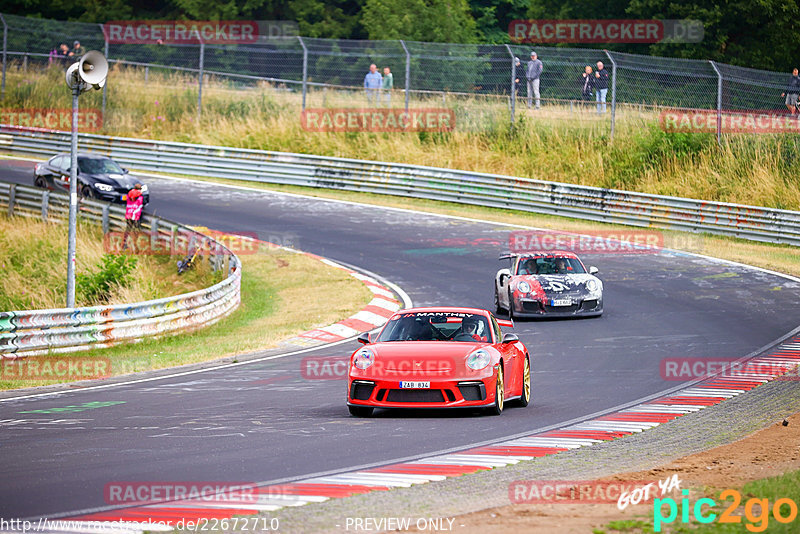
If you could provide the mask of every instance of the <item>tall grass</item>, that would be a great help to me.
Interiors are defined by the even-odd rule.
[[[66,305],[66,278],[67,228],[65,224],[45,223],[25,217],[7,217],[0,215],[0,265],[3,275],[0,279],[0,311],[61,308]],[[154,256],[136,256],[136,265],[129,277],[129,283],[112,285],[108,293],[94,299],[80,291],[76,291],[76,305],[81,306],[128,303],[147,300],[193,291],[212,284],[216,279],[205,263],[181,276],[177,275],[174,258],[167,256]],[[76,274],[87,274],[98,272],[103,262],[104,252],[102,231],[94,224],[78,222],[77,237]]]
[[[564,104],[528,112],[521,101],[513,130],[508,123],[508,100],[494,97],[413,96],[411,107],[448,107],[456,110],[456,130],[448,133],[318,133],[303,130],[300,119],[301,100],[298,91],[265,83],[242,84],[212,77],[203,86],[203,113],[197,115],[197,76],[150,69],[146,84],[143,69],[116,66],[109,75],[107,112],[102,133],[125,136],[430,165],[661,194],[796,209],[800,208],[800,143],[795,135],[725,134],[722,148],[716,145],[714,134],[666,133],[659,128],[657,112],[645,107],[619,106],[614,141],[610,142],[608,116],[598,117],[592,109]],[[9,69],[5,108],[67,108],[71,104],[61,68],[38,72]],[[362,107],[367,104],[361,91],[310,88],[307,107]],[[91,92],[82,97],[82,107],[101,107],[101,93]],[[402,93],[394,96],[393,106],[403,106]]]

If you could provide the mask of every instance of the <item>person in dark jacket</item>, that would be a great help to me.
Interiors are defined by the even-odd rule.
[[[592,94],[594,89],[595,81],[592,67],[587,65],[581,79],[581,96],[583,101],[591,101],[593,96]]]
[[[606,113],[606,99],[608,88],[609,74],[604,68],[604,64],[598,60],[597,65],[597,69],[595,73],[595,78],[594,82],[597,105],[597,113]]]
[[[798,96],[800,93],[800,77],[798,74],[798,69],[796,68],[792,70],[792,75],[788,83],[786,91],[781,96],[785,96],[785,104],[791,114],[794,114],[798,112]]]
[[[517,97],[519,96],[519,91],[521,87],[521,77],[523,76],[524,70],[518,57],[515,57],[514,74],[514,90]]]

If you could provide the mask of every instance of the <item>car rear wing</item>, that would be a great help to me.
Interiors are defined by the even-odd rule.
[[[514,328],[514,324],[512,319],[507,319],[509,320],[503,319],[496,319],[498,324],[502,327],[513,328]]]

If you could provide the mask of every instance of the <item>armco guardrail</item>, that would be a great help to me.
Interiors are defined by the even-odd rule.
[[[448,201],[481,206],[506,208],[613,223],[727,235],[758,241],[800,245],[800,212],[630,192],[524,178],[419,166],[244,149],[84,134],[80,136],[80,149],[109,155],[119,162],[140,170],[355,191]],[[45,157],[69,150],[69,134],[65,132],[35,132],[13,127],[0,126],[0,148],[13,154]]]
[[[131,304],[76,308],[0,312],[0,359],[30,356],[50,352],[66,352],[97,347],[111,346],[122,341],[192,330],[214,323],[237,308],[240,301],[241,265],[238,257],[220,243],[189,228],[176,223],[144,215],[142,223],[143,229],[148,230],[152,250],[172,250],[199,247],[214,269],[227,269],[227,277],[213,286],[187,294]],[[68,195],[30,187],[0,183],[0,209],[11,215],[30,216],[58,222],[66,221],[68,216]],[[124,210],[118,206],[82,199],[79,206],[79,216],[103,225],[104,232],[125,227]]]

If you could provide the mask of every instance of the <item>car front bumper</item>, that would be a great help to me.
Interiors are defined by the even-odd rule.
[[[116,203],[121,203],[123,204],[127,202],[123,198],[124,195],[127,195],[128,191],[102,191],[95,188],[94,193],[95,198],[100,200],[105,201]],[[149,192],[147,192],[142,195],[143,199],[143,205],[147,205],[149,202]]]
[[[495,377],[492,375],[481,379],[472,378],[461,380],[452,379],[444,380],[429,379],[430,387],[423,389],[399,388],[399,379],[375,379],[349,378],[348,383],[347,405],[352,406],[364,406],[386,408],[409,408],[413,409],[434,408],[483,408],[495,405]],[[417,377],[412,379],[417,381],[424,380]]]
[[[511,303],[513,307],[514,316],[528,318],[547,317],[598,316],[603,313],[603,301],[602,296],[598,298],[594,297],[590,298],[573,298],[570,306],[551,306],[545,301],[526,298],[513,299]]]

